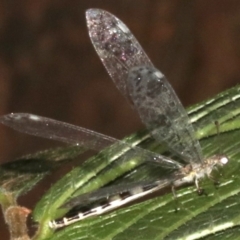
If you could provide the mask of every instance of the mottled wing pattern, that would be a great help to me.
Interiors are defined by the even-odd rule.
[[[126,85],[126,79],[129,71],[132,67],[142,65],[153,66],[150,60],[143,50],[139,43],[126,26],[126,25],[113,15],[103,10],[97,9],[89,9],[86,13],[87,24],[91,41],[100,58],[116,85],[126,98],[129,99],[129,96]]]
[[[152,132],[153,135],[158,141],[163,142],[172,150],[183,158],[186,162],[196,162],[200,163],[202,160],[202,154],[200,145],[194,136],[194,131],[186,112],[171,86],[164,76],[161,81],[153,74],[148,75],[145,71],[137,72],[142,68],[154,69],[153,65],[148,57],[144,52],[142,48],[130,31],[120,20],[113,15],[103,10],[97,9],[91,9],[86,12],[87,23],[91,40],[99,56],[111,77],[116,85],[126,98],[133,102],[140,115],[142,120]],[[135,79],[138,73],[141,75],[141,81]],[[128,83],[129,79],[132,82],[131,87]]]
[[[202,162],[202,151],[199,142],[194,135],[194,130],[192,125],[185,110],[170,84],[169,83],[164,75],[158,70],[153,67],[140,66],[131,69],[128,76],[128,87],[135,106],[142,120],[151,132],[154,138],[161,142],[163,142],[174,152],[179,155],[185,160],[191,162]]]

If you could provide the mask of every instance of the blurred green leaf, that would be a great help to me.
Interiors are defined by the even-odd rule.
[[[4,196],[8,197],[10,194],[12,198],[16,198],[26,193],[30,190],[45,176],[54,169],[62,164],[67,161],[74,158],[78,155],[83,152],[83,149],[75,146],[71,146],[71,147],[52,149],[39,152],[35,154],[25,156],[18,159],[14,161],[3,164],[0,167],[0,195],[1,197],[0,202],[5,203],[7,199],[4,198]]]

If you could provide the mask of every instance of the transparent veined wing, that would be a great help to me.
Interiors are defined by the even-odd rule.
[[[130,69],[135,66],[144,65],[149,66],[153,66],[153,65],[148,57],[145,53],[136,39],[129,30],[125,24],[113,15],[103,10],[97,9],[89,9],[86,13],[87,24],[91,41],[100,58],[103,63],[109,74],[112,78],[115,84],[127,99],[129,99],[129,96],[126,83],[126,79],[128,75]]]
[[[71,199],[59,207],[62,208],[72,208],[76,206],[88,204],[95,201],[100,200],[98,199],[108,198],[114,195],[120,194],[123,192],[130,191],[133,189],[135,189],[143,187],[147,187],[150,189],[152,185],[154,186],[157,182],[157,186],[161,189],[168,186],[172,184],[172,181],[174,181],[174,178],[165,178],[154,181],[148,182],[144,182],[142,181],[125,184],[109,186],[95,190],[91,192],[85,193],[81,195],[75,197]],[[181,177],[180,175],[179,178]]]
[[[169,158],[147,150],[134,146],[130,144],[88,129],[73,125],[63,122],[48,118],[26,113],[13,113],[0,117],[0,123],[8,126],[16,130],[27,134],[72,144],[88,149],[99,151],[109,146],[115,144],[111,151],[121,153],[122,155],[130,150],[132,154],[131,156],[138,156],[147,161],[153,162],[159,164],[159,166],[172,169],[178,169],[182,167],[181,164]]]
[[[186,160],[190,162],[202,162],[202,151],[199,142],[195,139],[193,127],[187,114],[176,94],[164,75],[160,71],[153,67],[140,66],[131,69],[128,76],[128,88],[137,110],[142,120],[150,131],[155,139],[166,144],[171,151],[181,156]]]
[[[89,9],[86,13],[87,24],[91,41],[106,69],[116,85],[126,98],[133,102],[142,120],[152,132],[154,137],[159,141],[165,143],[169,148],[179,155],[187,162],[202,163],[202,153],[200,145],[194,135],[194,131],[187,114],[179,99],[165,77],[160,80],[153,74],[148,75],[144,71],[138,72],[142,67],[148,67],[154,69],[153,65],[136,39],[127,27],[115,16],[101,9]],[[130,88],[128,81],[133,79],[140,75],[141,81],[133,81]],[[144,95],[148,92],[148,97]],[[161,132],[157,133],[158,129]],[[147,80],[149,76],[151,79]]]

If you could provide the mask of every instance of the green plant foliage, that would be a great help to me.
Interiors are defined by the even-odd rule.
[[[10,206],[16,202],[16,198],[26,193],[32,189],[36,184],[48,174],[59,166],[65,162],[70,160],[81,154],[84,150],[80,148],[75,146],[64,148],[60,148],[43,151],[33,154],[22,157],[14,161],[3,164],[0,167],[0,201],[3,207],[6,208]]]
[[[206,157],[218,153],[224,153],[230,158],[229,162],[224,168],[214,172],[214,177],[221,183],[216,187],[210,179],[204,179],[201,184],[207,194],[198,196],[194,186],[185,186],[177,190],[177,201],[174,201],[171,191],[167,188],[165,192],[160,192],[159,196],[142,202],[131,205],[103,215],[86,219],[56,231],[54,231],[48,227],[48,222],[64,215],[69,209],[58,208],[65,202],[73,197],[99,188],[107,184],[118,184],[148,179],[149,175],[161,177],[169,173],[165,170],[156,168],[156,166],[149,167],[143,163],[140,157],[132,156],[128,149],[121,149],[117,146],[112,146],[97,155],[92,157],[83,164],[74,168],[51,187],[37,204],[33,212],[33,219],[40,225],[33,239],[38,240],[64,240],[95,239],[93,240],[112,239],[120,240],[135,239],[141,240],[150,239],[189,239],[234,239],[239,234],[240,212],[240,177],[239,173],[240,163],[240,87],[235,87],[203,103],[194,106],[189,109],[190,118],[196,130],[196,135],[200,140]],[[162,153],[164,149],[149,136],[148,132],[144,131],[133,135],[125,140],[133,145],[139,145],[144,148]],[[55,156],[68,155],[69,149],[65,148]],[[28,170],[33,175],[42,174],[30,170],[38,169],[29,165]],[[220,124],[220,135],[217,134],[215,120]],[[16,188],[18,193],[27,191],[23,188],[12,186],[12,188]],[[37,180],[25,189],[32,189]],[[40,160],[44,161],[50,157],[46,155]],[[37,159],[33,155],[28,159]],[[22,169],[19,162],[17,168]],[[45,165],[41,168],[45,170]]]
[[[25,156],[14,161],[3,164],[0,168],[0,182],[3,192],[5,191],[14,193],[17,197],[27,192],[33,188],[44,176],[67,160],[71,159],[82,153],[83,150],[77,147],[69,147],[63,149],[61,148],[48,150],[39,152],[35,154]]]

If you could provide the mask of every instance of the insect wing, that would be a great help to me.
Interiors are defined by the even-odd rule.
[[[153,188],[157,186],[159,190],[160,189],[161,189],[172,184],[172,179],[170,178],[166,178],[160,180],[149,182],[138,182],[130,183],[122,185],[115,185],[102,188],[96,190],[91,192],[80,195],[75,197],[63,204],[60,208],[72,208],[76,206],[89,204],[89,203],[97,201],[100,199],[108,198],[115,195],[121,194],[121,193],[129,191],[130,192],[136,189],[140,190],[144,188],[149,189]]]
[[[154,138],[161,142],[164,142],[172,151],[181,156],[185,160],[189,162],[202,162],[202,151],[199,142],[194,135],[194,130],[186,111],[166,78],[160,71],[152,67],[141,66],[143,67],[136,67],[130,70],[127,81],[130,94],[136,108],[142,120],[151,132]]]
[[[139,113],[142,120],[152,132],[154,137],[161,142],[165,142],[168,147],[183,158],[186,162],[202,162],[202,154],[200,145],[198,141],[194,136],[194,131],[186,112],[171,86],[164,76],[164,81],[158,82],[158,78],[153,74],[149,76],[143,72],[139,73],[142,80],[139,88],[137,80],[130,87],[128,81],[133,79],[141,67],[148,67],[153,70],[153,65],[138,42],[124,23],[113,15],[103,10],[97,9],[89,9],[86,13],[87,24],[91,40],[101,60],[115,84],[127,99],[133,102]],[[151,97],[144,96],[147,92]],[[148,84],[143,84],[144,80]],[[163,83],[163,89],[160,88]],[[150,80],[146,79],[150,76]]]
[[[147,150],[134,146],[130,144],[88,129],[73,125],[48,118],[26,113],[13,113],[0,117],[0,122],[16,130],[27,134],[63,142],[77,145],[84,148],[99,151],[114,144],[110,151],[113,155],[117,154],[116,157],[121,156],[125,153],[128,153],[125,159],[129,159],[131,153],[131,157],[138,157],[145,161],[154,162],[162,167],[173,169],[178,169],[182,167],[179,163],[169,158]]]
[[[148,66],[153,66],[150,60],[143,50],[139,43],[129,30],[125,24],[113,15],[103,10],[97,9],[89,9],[86,13],[86,17],[90,38],[95,49],[108,72],[115,84],[127,99],[129,99],[129,96],[126,84],[126,80],[130,69],[135,66],[145,65]]]

